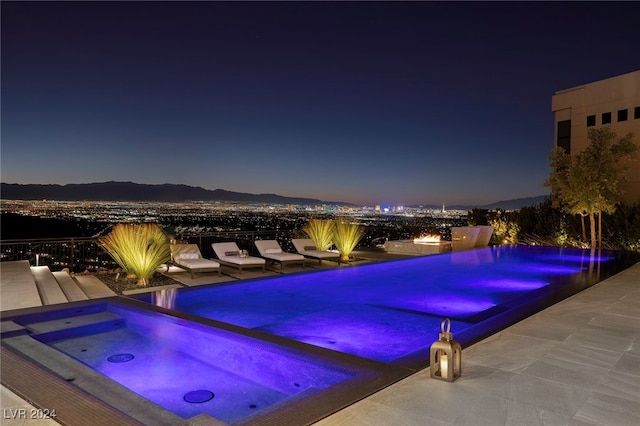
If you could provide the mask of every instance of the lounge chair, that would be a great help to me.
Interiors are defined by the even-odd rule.
[[[191,273],[191,278],[193,279],[195,273],[216,272],[221,276],[221,265],[216,261],[203,258],[197,244],[171,244],[171,259],[168,263],[167,268],[167,273],[169,270],[169,266],[173,265]]]
[[[317,259],[320,264],[322,260],[329,260],[336,261],[340,264],[340,254],[335,252],[327,251],[323,251],[317,250],[312,240],[310,239],[292,239],[293,244],[299,254],[307,258]]]
[[[305,257],[299,254],[284,252],[279,244],[276,240],[256,240],[255,245],[261,257],[262,257],[269,261],[278,262],[280,266],[281,271],[285,263],[301,263],[304,268],[305,265]]]
[[[225,242],[221,243],[213,243],[212,247],[221,264],[233,267],[239,269],[239,273],[242,273],[243,268],[262,268],[263,273],[265,270],[265,266],[266,262],[264,258],[249,256],[244,256],[235,242]]]

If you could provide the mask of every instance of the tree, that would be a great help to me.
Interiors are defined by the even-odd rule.
[[[520,228],[518,224],[514,219],[513,215],[505,212],[501,210],[497,210],[496,215],[488,222],[494,229],[492,238],[495,238],[498,242],[498,244],[517,244],[519,238]]]
[[[467,217],[469,226],[488,225],[488,210],[486,209],[475,208],[468,212]]]
[[[584,219],[592,209],[592,204],[590,197],[594,190],[590,185],[589,172],[584,162],[577,156],[570,156],[561,148],[556,148],[552,154],[551,159],[551,165],[555,171],[551,173],[550,177],[546,184],[552,187],[552,202],[554,207],[560,208],[565,212],[571,214],[578,214],[581,218],[583,241],[587,243],[586,229]]]
[[[553,204],[569,214],[581,214],[583,222],[583,237],[586,241],[586,229],[584,225],[584,217],[588,215],[590,224],[591,248],[602,247],[602,213],[614,213],[622,194],[621,185],[625,180],[625,173],[628,167],[628,163],[634,156],[639,148],[633,143],[633,134],[630,133],[616,141],[617,135],[609,126],[588,129],[588,136],[590,143],[584,151],[576,155],[570,155],[562,148],[556,147],[550,156],[550,163],[553,170],[544,186],[551,186]],[[596,215],[598,219],[598,231],[596,234]]]

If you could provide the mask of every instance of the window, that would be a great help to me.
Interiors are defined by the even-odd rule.
[[[567,120],[563,121],[559,121],[557,124],[557,146],[564,149],[568,155],[572,152],[570,151],[571,145],[571,120]]]
[[[628,110],[626,109],[622,109],[624,110],[618,110],[617,115],[617,121],[619,122],[623,121],[627,121],[628,117]]]
[[[635,107],[634,110],[634,119],[640,119],[640,107]]]
[[[602,114],[602,124],[610,124],[611,122],[611,112],[607,112]]]
[[[589,115],[591,116],[587,116],[587,127],[591,127],[596,125],[596,116],[594,115]]]

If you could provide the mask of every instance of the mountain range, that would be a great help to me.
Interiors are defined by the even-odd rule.
[[[511,210],[516,210],[524,207],[537,205],[545,201],[545,199],[549,197],[548,195],[540,195],[538,196],[521,198],[508,200],[504,200],[485,205],[456,205],[446,206],[447,209],[452,210],[469,210],[476,208],[490,210],[494,209]]]
[[[221,189],[209,190],[199,187],[177,184],[160,184],[156,185],[109,181],[110,182],[60,185],[54,184],[24,184],[2,183],[0,187],[0,195],[1,199],[22,200],[37,200],[42,199],[64,201],[140,201],[175,202],[198,201],[229,201],[263,203],[308,205],[325,204],[349,204],[342,202],[329,202],[311,198],[293,197],[288,197],[275,194],[253,194],[229,191]]]
[[[209,190],[199,187],[177,184],[160,184],[156,185],[109,181],[111,182],[60,185],[56,184],[27,184],[1,183],[0,190],[0,198],[8,200],[38,200],[42,199],[64,201],[141,201],[172,202],[205,201],[249,202],[256,203],[310,205],[326,204],[351,206],[350,202],[326,201],[311,198],[295,197],[288,197],[275,194],[254,194],[229,191],[221,189]],[[455,209],[466,210],[473,208],[496,209],[516,209],[537,204],[545,200],[546,196],[542,196],[532,197],[501,201],[483,206],[446,206],[451,210]],[[440,206],[425,205],[424,208],[439,208]]]

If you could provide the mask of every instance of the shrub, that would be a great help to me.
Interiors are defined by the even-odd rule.
[[[603,215],[603,238],[607,239],[608,244],[617,248],[631,251],[640,252],[640,202],[636,202],[635,204],[629,205],[620,204],[613,214]]]
[[[170,247],[168,238],[158,224],[116,224],[110,233],[98,239],[98,243],[122,268],[128,274],[138,278],[138,285],[145,285],[158,267],[170,259]]]
[[[349,256],[363,236],[364,234],[364,230],[360,225],[347,222],[341,219],[336,219],[335,222],[333,237],[333,241],[341,256],[341,261],[349,261]]]
[[[332,239],[333,237],[335,224],[333,220],[311,219],[303,228],[303,230],[314,243],[317,250],[324,251],[328,250],[333,245]]]
[[[534,245],[549,245],[565,247],[589,248],[588,240],[584,236],[582,230],[581,216],[577,214],[568,214],[557,208],[553,207],[549,198],[537,206],[524,207],[512,215],[519,228],[518,239],[519,243]],[[630,205],[622,204],[618,205],[613,213],[602,215],[603,247],[610,249],[618,249],[640,252],[640,202]],[[500,226],[496,233],[506,234],[508,219],[499,211],[492,220]]]
[[[520,228],[516,220],[517,216],[514,220],[513,214],[508,214],[498,210],[494,218],[490,220],[490,225],[494,227],[494,232],[492,238],[493,239],[497,240],[497,244],[517,244]]]

